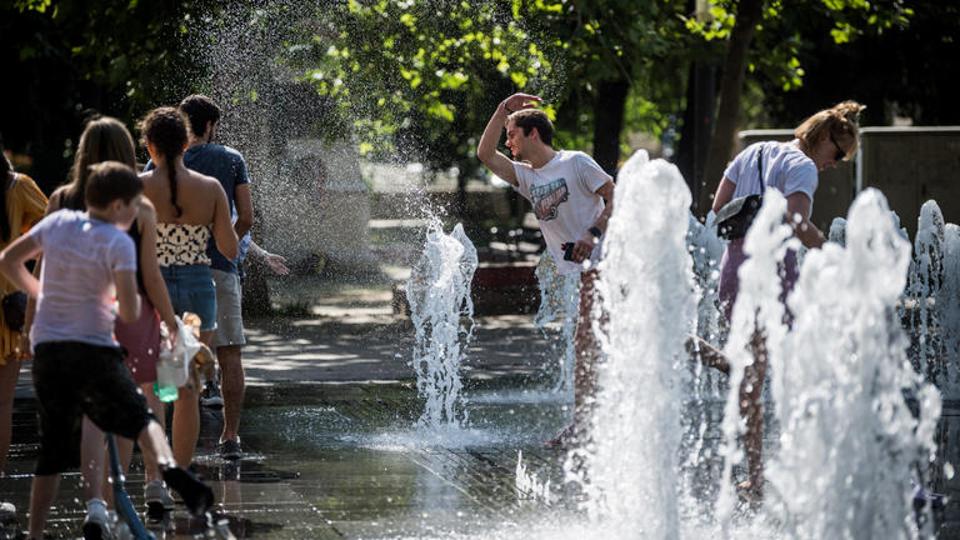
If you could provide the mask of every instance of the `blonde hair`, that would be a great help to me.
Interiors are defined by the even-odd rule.
[[[112,117],[102,116],[88,122],[81,136],[70,175],[70,183],[62,189],[61,208],[85,209],[85,192],[92,165],[107,161],[116,161],[128,166],[132,169],[136,168],[135,146],[132,136],[123,123]]]
[[[859,142],[859,114],[867,107],[852,100],[848,100],[840,103],[831,108],[819,111],[805,120],[795,129],[794,134],[807,148],[812,148],[822,140],[830,138],[845,151],[844,161],[850,160],[856,153]]]

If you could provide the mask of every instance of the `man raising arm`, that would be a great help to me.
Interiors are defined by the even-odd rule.
[[[540,97],[517,93],[500,103],[488,122],[477,148],[477,156],[492,172],[509,183],[531,203],[549,253],[554,259],[560,274],[579,273],[581,281],[580,311],[575,339],[576,358],[575,381],[575,422],[552,443],[565,443],[576,433],[575,428],[585,428],[589,420],[588,397],[593,394],[594,378],[594,361],[599,348],[590,319],[595,298],[596,265],[601,256],[601,241],[613,208],[613,180],[589,155],[578,151],[556,150],[552,147],[553,126],[546,114],[533,106],[541,101]],[[497,150],[500,132],[506,129],[506,146],[512,155],[512,159]]]

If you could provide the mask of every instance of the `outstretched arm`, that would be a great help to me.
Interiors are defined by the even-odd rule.
[[[806,248],[820,248],[826,240],[822,233],[809,219],[811,201],[808,195],[802,192],[797,192],[787,196],[787,214],[790,224],[793,226],[795,235]]]
[[[290,271],[286,264],[286,259],[281,255],[270,253],[251,240],[250,245],[250,254],[262,261],[277,275],[288,275]]]
[[[500,103],[488,122],[477,148],[477,157],[495,174],[516,187],[517,180],[512,160],[497,150],[501,133],[504,128],[509,114],[517,110],[533,107],[533,103],[542,101],[540,97],[521,93],[516,93]]]

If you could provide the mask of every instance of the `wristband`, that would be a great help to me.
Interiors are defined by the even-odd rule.
[[[588,230],[594,237],[599,238],[603,236],[603,231],[599,228],[595,226],[591,226]]]

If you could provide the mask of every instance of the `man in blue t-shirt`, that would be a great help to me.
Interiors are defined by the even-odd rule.
[[[223,256],[211,240],[207,249],[216,286],[217,302],[217,328],[213,341],[221,371],[222,402],[224,414],[224,426],[218,450],[223,458],[233,460],[241,458],[241,450],[238,433],[245,381],[241,358],[242,347],[245,343],[241,310],[241,290],[237,263]],[[188,118],[189,134],[189,146],[184,155],[184,163],[189,169],[217,178],[226,192],[231,212],[236,214],[234,228],[238,238],[243,238],[253,224],[253,207],[249,181],[245,159],[236,149],[213,143],[222,111],[208,96],[190,95],[181,102],[178,109]]]

